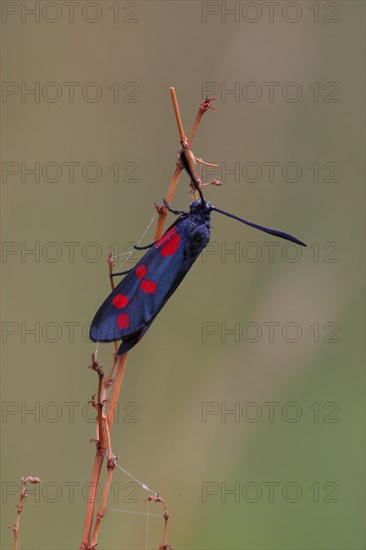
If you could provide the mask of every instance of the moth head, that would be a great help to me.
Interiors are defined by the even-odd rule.
[[[190,214],[197,214],[201,216],[202,216],[203,213],[205,217],[209,218],[211,214],[213,207],[208,201],[204,200],[199,200],[191,203],[190,208]]]

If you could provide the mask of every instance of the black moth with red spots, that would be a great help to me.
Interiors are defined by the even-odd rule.
[[[93,319],[90,330],[90,340],[97,342],[109,342],[123,340],[118,351],[118,355],[125,353],[133,347],[147,331],[154,319],[178,286],[209,241],[211,229],[210,220],[212,211],[216,211],[269,234],[291,241],[302,246],[307,246],[302,241],[284,232],[267,228],[253,223],[216,208],[204,199],[197,179],[191,171],[184,149],[181,153],[181,160],[200,196],[200,200],[192,203],[188,213],[170,210],[179,217],[158,241],[148,246],[149,250],[136,265],[116,287],[101,306]]]

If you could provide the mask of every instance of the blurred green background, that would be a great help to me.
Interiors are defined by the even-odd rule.
[[[176,89],[187,134],[205,92],[216,97],[216,111],[206,113],[192,147],[196,155],[221,165],[216,176],[225,186],[205,188],[205,196],[217,206],[254,221],[290,232],[310,244],[299,256],[295,247],[268,237],[217,214],[213,216],[212,246],[202,255],[139,345],[129,355],[118,420],[113,429],[113,450],[124,468],[166,498],[170,514],[169,541],[175,549],[364,549],[364,244],[364,2],[123,2],[2,2],[2,179],[3,209],[2,242],[2,548],[12,548],[11,525],[15,519],[20,477],[31,473],[43,479],[37,494],[28,496],[21,522],[22,549],[73,549],[80,545],[85,508],[85,494],[94,456],[92,411],[86,407],[97,387],[95,375],[88,369],[95,346],[87,341],[87,325],[109,290],[105,258],[109,250],[121,251],[140,238],[152,215],[154,201],[161,202],[174,169],[179,143],[168,87]],[[110,511],[103,520],[98,549],[145,549],[145,516]],[[146,493],[117,469],[108,505],[110,509],[146,512]],[[172,205],[187,210],[190,201],[186,176],[180,182]],[[148,548],[158,548],[163,520],[150,517]],[[106,369],[111,364],[113,345],[100,345],[99,359]],[[149,505],[149,513],[161,513],[158,505]],[[153,228],[144,241],[153,241]]]

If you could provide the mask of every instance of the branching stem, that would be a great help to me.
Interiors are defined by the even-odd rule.
[[[97,372],[99,377],[98,390],[98,401],[92,401],[97,411],[97,426],[96,451],[92,473],[81,545],[80,550],[92,550],[96,548],[99,531],[102,520],[107,510],[106,505],[117,457],[113,456],[110,436],[115,416],[115,412],[117,407],[128,354],[117,356],[118,344],[114,342],[115,355],[112,367],[108,375],[104,379],[104,373],[94,354],[91,367]],[[209,108],[213,109],[212,104],[213,98],[208,98],[201,103],[188,140],[185,134],[178,103],[174,88],[170,88],[170,93],[172,100],[181,144],[184,148],[189,149],[203,115]],[[102,497],[95,520],[94,531],[93,528],[93,520],[95,511],[96,501],[102,466],[107,454],[107,474],[102,493]],[[176,189],[180,174],[183,168],[179,157],[166,196],[166,202],[170,204]],[[164,499],[159,496],[152,499],[156,502],[161,502],[164,507],[164,525],[163,538],[159,550],[167,550],[172,547],[166,542],[169,513]],[[162,236],[167,211],[166,206],[156,207],[159,214],[154,241]],[[111,255],[108,257],[110,282],[113,291],[114,285],[112,276],[113,262]],[[104,412],[108,388],[113,385],[108,406],[107,413]]]

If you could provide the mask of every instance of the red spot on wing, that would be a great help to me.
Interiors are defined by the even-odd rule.
[[[125,308],[129,301],[129,298],[125,295],[121,294],[117,294],[112,301],[112,303],[116,308],[120,309]]]
[[[175,226],[169,230],[166,234],[162,236],[160,240],[156,243],[155,247],[157,248],[163,244],[176,230],[176,226]]]
[[[129,316],[126,314],[119,314],[117,318],[117,324],[119,329],[124,329],[128,328],[129,324]]]
[[[135,272],[137,277],[141,279],[146,275],[147,269],[145,265],[142,264],[137,267]]]
[[[157,283],[153,281],[146,280],[142,280],[140,284],[141,289],[145,292],[150,294],[154,294],[156,290],[157,286]]]
[[[176,233],[164,244],[160,250],[161,255],[164,256],[169,256],[174,255],[177,251],[179,247],[181,238],[179,234],[177,233]]]

